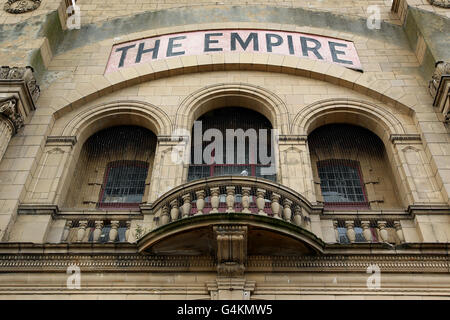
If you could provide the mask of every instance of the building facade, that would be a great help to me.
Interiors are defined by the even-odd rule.
[[[188,1],[8,0],[0,12],[0,299],[76,298],[99,299],[356,299],[450,298],[450,137],[449,133],[450,53],[450,5],[447,0],[275,1]]]

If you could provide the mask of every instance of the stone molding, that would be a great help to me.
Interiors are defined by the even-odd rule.
[[[280,135],[278,136],[278,140],[279,142],[288,143],[295,143],[293,142],[300,143],[306,143],[307,139],[307,135]]]
[[[428,0],[429,3],[434,6],[445,8],[450,8],[450,0]]]
[[[421,143],[421,139],[420,134],[391,134],[390,136],[390,140],[393,144],[400,143]]]
[[[0,272],[66,272],[67,267],[72,264],[77,264],[83,272],[123,272],[127,271],[152,272],[183,272],[194,271],[214,272],[216,268],[215,258],[211,256],[167,256],[153,255],[149,256],[130,253],[107,253],[103,251],[80,254],[76,248],[66,247],[74,254],[59,254],[49,253],[53,249],[40,247],[36,245],[32,253],[24,253],[18,254],[1,248],[3,253],[0,257]],[[414,273],[430,272],[437,273],[447,273],[450,268],[450,260],[448,254],[429,254],[425,256],[420,254],[377,254],[369,253],[365,255],[361,254],[353,255],[344,254],[316,256],[248,256],[246,272],[359,272],[365,273],[368,266],[375,263],[379,266],[382,272],[401,273],[407,272]]]
[[[41,4],[41,0],[9,0],[5,3],[4,8],[4,10],[9,13],[16,14],[20,14],[36,10],[40,5]]]
[[[46,140],[46,145],[49,146],[68,146],[73,147],[77,142],[77,137],[75,136],[48,136]]]

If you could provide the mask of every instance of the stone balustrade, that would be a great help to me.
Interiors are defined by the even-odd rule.
[[[178,220],[194,216],[213,214],[224,214],[241,213],[265,216],[289,222],[310,230],[310,221],[309,216],[312,207],[303,197],[292,190],[269,180],[251,177],[236,177],[214,177],[188,183],[172,190],[159,198],[152,209],[155,214],[155,224],[159,227]]]
[[[405,242],[405,239],[400,221],[388,220],[375,220],[377,219],[365,220],[355,219],[353,220],[334,220],[333,222],[335,233],[337,243],[356,243],[360,242],[383,243],[393,243],[397,244]]]
[[[62,234],[61,242],[65,242],[72,243],[76,242],[81,243],[83,242],[98,243],[131,242],[131,233],[130,228],[131,224],[131,220],[114,220],[110,221],[104,220],[67,220]]]

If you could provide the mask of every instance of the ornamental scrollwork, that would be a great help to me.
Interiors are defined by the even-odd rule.
[[[2,66],[0,69],[0,81],[5,80],[16,80],[20,81],[22,80],[25,82],[33,101],[36,102],[39,97],[40,93],[40,89],[35,78],[33,74],[33,69],[30,67],[16,67]]]
[[[0,98],[0,114],[2,115],[11,121],[14,126],[15,131],[16,131],[22,127],[24,123],[23,117],[21,115],[18,111],[17,105],[18,101],[16,97],[12,96],[13,97]]]
[[[429,3],[434,6],[445,8],[450,8],[450,0],[428,0]]]
[[[442,76],[450,74],[450,63],[442,61],[438,61],[436,64],[436,67],[431,79],[429,82],[429,89],[432,96],[435,97],[441,81]]]
[[[9,0],[5,3],[4,8],[4,10],[9,13],[15,14],[19,14],[28,12],[36,10],[40,5],[41,4],[41,0]]]

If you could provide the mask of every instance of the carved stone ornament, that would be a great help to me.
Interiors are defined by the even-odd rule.
[[[2,66],[0,69],[0,81],[5,80],[9,80],[13,81],[15,80],[20,81],[24,81],[31,95],[33,101],[36,102],[39,97],[40,93],[40,89],[33,74],[33,68],[28,66],[26,67],[16,67]]]
[[[428,1],[431,5],[446,8],[450,8],[450,0],[428,0]]]
[[[41,0],[9,0],[5,3],[4,8],[4,10],[9,13],[16,14],[27,13],[25,12],[33,11],[39,7],[41,3]]]
[[[442,76],[448,74],[450,74],[450,63],[442,61],[438,61],[436,64],[436,67],[431,79],[429,83],[429,89],[432,96],[435,97],[441,81]]]
[[[21,115],[18,111],[17,106],[17,102],[18,102],[16,97],[8,97],[6,98],[0,98],[0,114],[4,116],[12,122],[16,131],[23,126],[24,121],[22,116]]]

